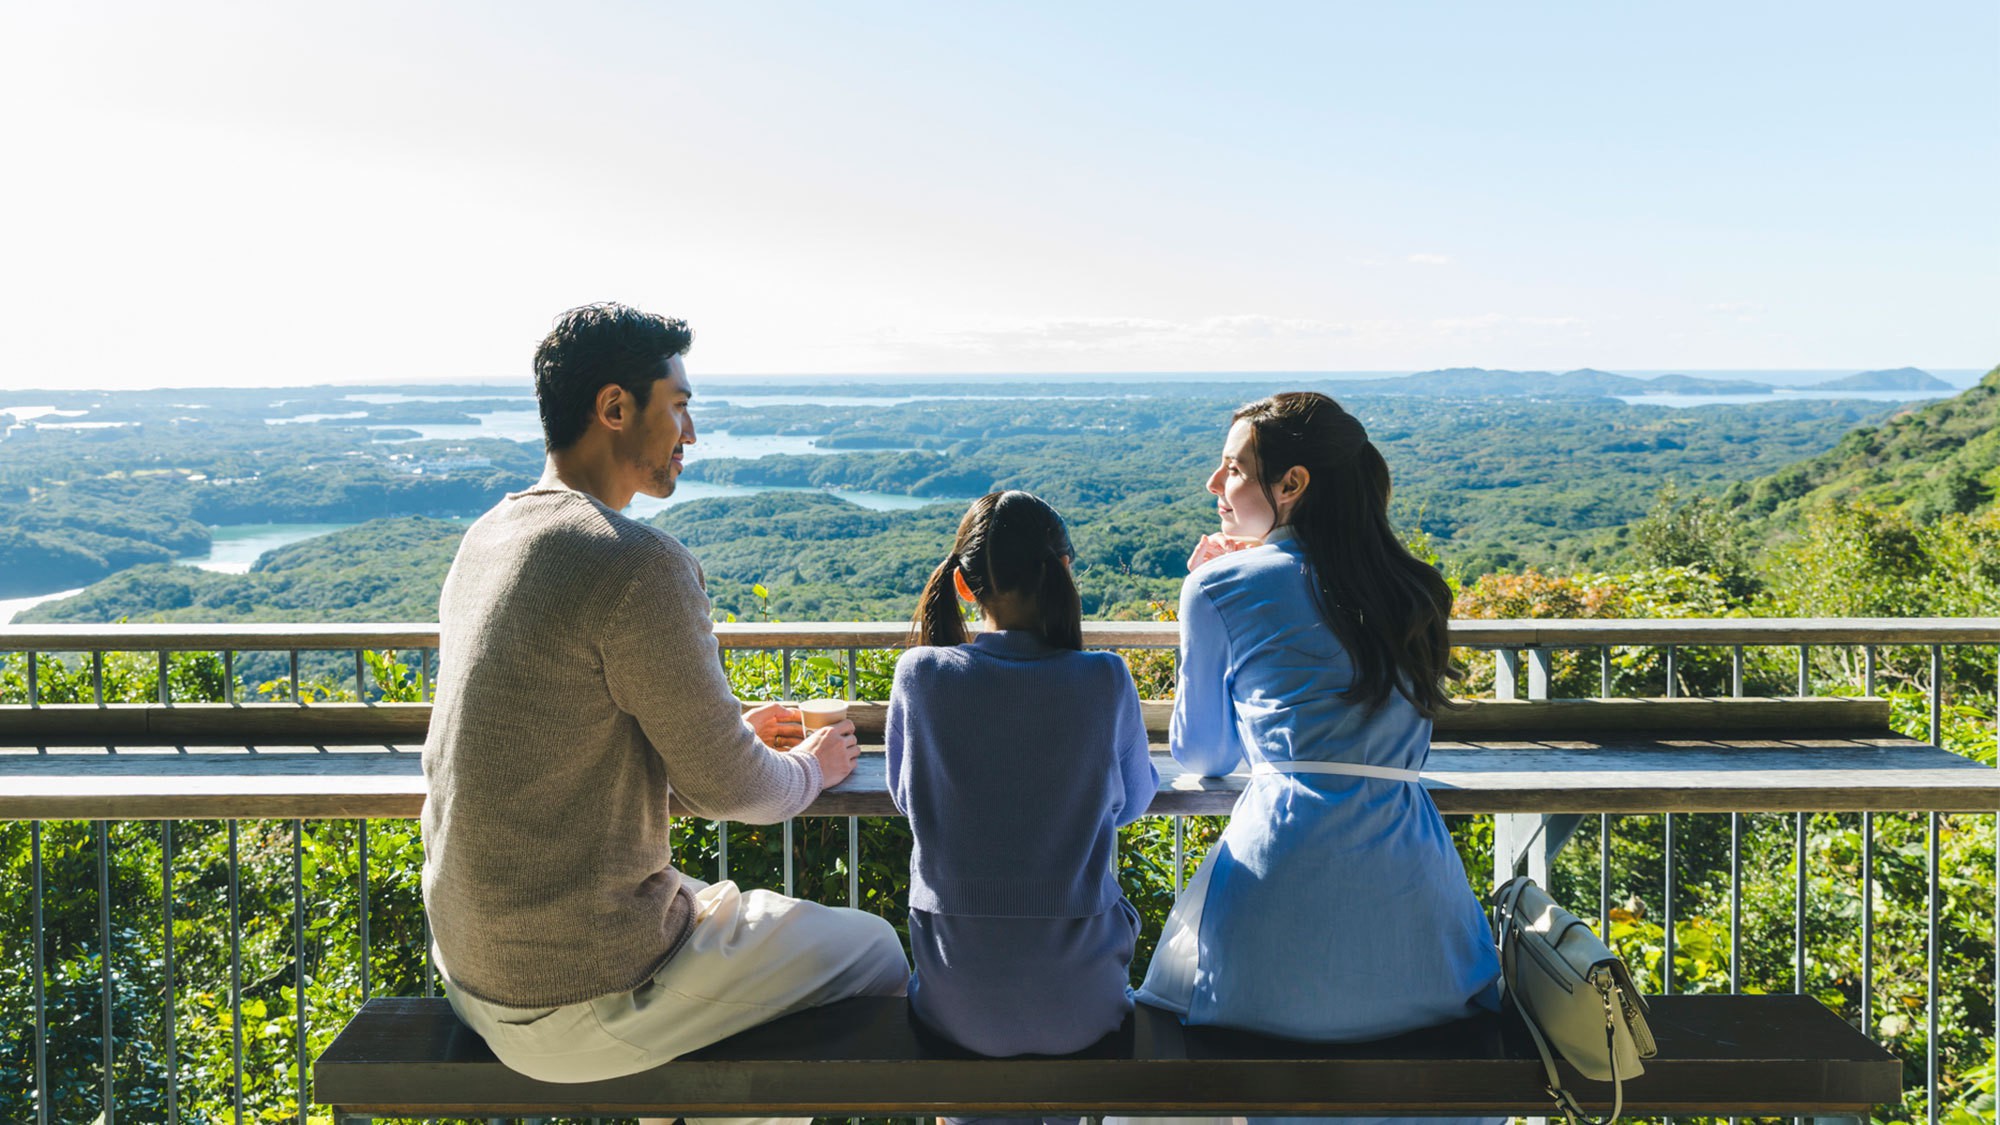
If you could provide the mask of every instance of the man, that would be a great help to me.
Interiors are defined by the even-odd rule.
[[[668,497],[695,436],[684,356],[692,341],[685,323],[607,303],[567,311],[535,353],[536,390],[549,459],[541,481],[504,499],[468,529],[442,590],[439,691],[423,760],[430,793],[422,818],[425,900],[453,1007],[511,1068],[547,1081],[589,1081],[643,1070],[783,1013],[856,995],[902,995],[909,969],[890,923],[871,915],[685,878],[671,865],[667,794],[706,817],[769,823],[790,819],[851,771],[858,751],[851,721],[803,735],[796,714],[772,703],[743,715],[721,669],[697,560],[675,538],[619,514],[636,493]]]

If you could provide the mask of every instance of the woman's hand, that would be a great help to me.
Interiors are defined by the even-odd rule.
[[[786,750],[798,745],[804,740],[804,732],[800,712],[781,703],[769,702],[757,706],[744,713],[744,721],[762,742],[776,749]]]
[[[1187,567],[1190,572],[1211,561],[1229,553],[1260,545],[1263,540],[1249,537],[1228,535],[1221,532],[1214,532],[1203,536],[1188,559]]]

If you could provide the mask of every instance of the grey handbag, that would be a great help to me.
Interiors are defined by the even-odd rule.
[[[1646,1005],[1633,984],[1628,968],[1587,925],[1559,906],[1531,879],[1519,876],[1496,889],[1492,923],[1500,951],[1505,991],[1525,1020],[1542,1059],[1548,1079],[1547,1091],[1569,1122],[1593,1122],[1561,1084],[1550,1046],[1584,1077],[1614,1084],[1612,1114],[1596,1125],[1608,1125],[1622,1116],[1623,1080],[1643,1074],[1642,1059],[1654,1057],[1658,1050],[1645,1020]]]

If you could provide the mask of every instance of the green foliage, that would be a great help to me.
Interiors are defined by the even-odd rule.
[[[1793,526],[1812,508],[1831,503],[1859,503],[1903,511],[1921,521],[1972,512],[1991,501],[2000,485],[2000,367],[1974,387],[1954,397],[1897,413],[1883,424],[1860,427],[1845,435],[1831,450],[1756,482],[1744,499],[1747,514],[1774,516],[1779,527]]]
[[[1643,566],[1656,570],[1688,568],[1716,577],[1733,598],[1745,598],[1755,589],[1748,558],[1736,539],[1738,524],[1721,500],[1702,494],[1686,499],[1671,481],[1660,492],[1651,511],[1632,525],[1632,550]]]

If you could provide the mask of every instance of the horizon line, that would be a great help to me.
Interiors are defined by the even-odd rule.
[[[822,381],[851,384],[928,381],[945,382],[996,380],[1024,383],[1051,381],[1121,381],[1146,378],[1175,380],[1293,378],[1381,380],[1445,371],[1564,375],[1584,371],[1639,377],[1671,375],[1839,375],[1903,369],[1850,367],[1723,368],[1670,367],[1617,369],[1585,366],[1556,371],[1543,368],[1491,368],[1466,366],[1407,369],[1278,369],[1069,371],[1036,373],[996,371],[932,372],[700,372],[694,380]],[[223,384],[174,383],[148,386],[0,388],[3,394],[78,394],[122,392],[304,390],[323,388],[388,387],[532,387],[532,376],[464,376],[422,380],[387,376],[346,381],[319,381],[307,383]],[[1902,365],[1931,374],[1981,376],[1995,367],[1926,367]]]

